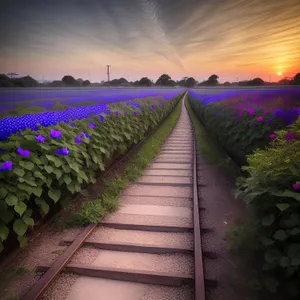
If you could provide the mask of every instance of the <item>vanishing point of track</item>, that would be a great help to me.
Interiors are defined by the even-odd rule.
[[[39,266],[36,271],[45,273],[21,300],[34,300],[39,299],[52,282],[62,272],[69,272],[81,275],[76,281],[67,296],[67,300],[77,300],[92,299],[91,295],[95,294],[97,299],[114,299],[114,293],[118,293],[118,299],[126,300],[139,299],[174,299],[174,295],[156,297],[156,293],[160,293],[159,288],[153,291],[147,296],[144,291],[141,296],[134,297],[127,292],[132,288],[132,283],[139,283],[150,288],[154,286],[185,287],[184,293],[177,299],[196,300],[205,300],[205,288],[216,285],[215,281],[204,278],[203,257],[214,259],[216,254],[202,250],[201,239],[201,234],[209,234],[210,229],[200,227],[200,213],[203,208],[199,206],[197,176],[197,155],[195,139],[192,125],[183,101],[181,115],[175,127],[163,146],[159,154],[137,182],[130,185],[122,194],[120,198],[120,208],[114,213],[106,218],[99,224],[92,224],[83,229],[81,233],[73,240],[65,240],[59,243],[67,248],[51,266]],[[73,256],[88,246],[97,251],[92,264],[88,265],[77,261],[73,263]],[[97,278],[99,288],[95,287],[95,278]],[[90,295],[80,296],[85,294],[88,289]],[[80,282],[80,278],[84,278],[84,282]]]

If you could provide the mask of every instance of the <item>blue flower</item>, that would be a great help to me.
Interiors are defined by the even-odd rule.
[[[75,137],[75,142],[78,144],[81,142],[82,138],[78,136]]]
[[[61,131],[53,129],[51,129],[50,132],[51,137],[56,138],[61,138],[62,133],[61,132]]]
[[[101,123],[102,122],[106,119],[101,115],[99,115]]]
[[[90,122],[89,126],[92,130],[93,129],[97,126],[95,125],[91,123]]]
[[[18,148],[17,151],[21,156],[28,157],[30,156],[30,151],[28,150],[23,150],[22,148]]]
[[[69,150],[66,148],[61,148],[63,149],[58,149],[56,150],[56,154],[59,154],[57,155],[61,154],[65,156],[69,155]]]
[[[47,139],[41,135],[39,135],[35,137],[36,140],[40,142],[43,142]]]
[[[13,164],[12,161],[5,161],[7,162],[3,162],[1,165],[1,166],[0,170],[3,171],[12,170],[13,166],[12,168]]]
[[[6,152],[5,151],[5,150],[1,148],[0,149],[0,153]]]

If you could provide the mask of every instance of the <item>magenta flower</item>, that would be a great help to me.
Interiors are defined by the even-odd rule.
[[[13,161],[5,161],[7,162],[3,162],[0,169],[1,171],[5,171],[12,170],[13,163],[11,162]]]
[[[268,110],[264,110],[263,113],[266,114],[268,113]]]
[[[51,129],[50,132],[51,137],[56,138],[61,138],[62,133],[61,132],[61,131],[53,129]]]
[[[117,110],[115,113],[115,114],[118,118],[118,114],[119,114]]]
[[[67,148],[64,148],[56,150],[56,154],[61,154],[67,156],[69,154],[69,150]]]
[[[300,190],[300,184],[298,183],[296,183],[292,185],[294,190],[297,190],[295,191]]]
[[[238,114],[238,116],[243,116],[243,112],[241,110]]]
[[[45,142],[46,138],[41,135],[36,136],[35,139],[39,142],[43,142],[41,143]]]
[[[270,134],[269,137],[271,139],[275,139],[277,136],[277,134],[273,133],[274,134]]]
[[[292,132],[289,132],[285,134],[285,139],[288,140],[296,140],[297,138],[296,134]]]
[[[97,126],[95,125],[91,123],[90,122],[89,126],[92,130],[93,129]]]
[[[259,122],[261,122],[265,119],[261,116],[260,116],[256,118],[258,119],[256,120]]]
[[[23,150],[22,148],[18,148],[17,150],[18,154],[22,155],[20,156],[29,157],[30,155],[30,151],[28,150]]]
[[[251,115],[255,114],[255,111],[252,109],[248,109],[248,113]]]
[[[75,142],[78,144],[81,142],[82,138],[78,136],[75,137]]]

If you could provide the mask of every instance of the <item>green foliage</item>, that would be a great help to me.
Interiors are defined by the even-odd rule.
[[[235,112],[233,102],[226,106],[221,102],[213,102],[203,106],[202,101],[190,97],[189,100],[194,112],[198,118],[203,124],[208,133],[234,160],[237,164],[244,165],[246,162],[246,156],[254,152],[258,148],[264,148],[270,141],[269,135],[275,131],[283,129],[287,126],[282,118],[277,118],[271,114],[264,114],[262,109],[257,109],[255,115],[251,115],[245,111],[241,117]],[[270,123],[265,120],[262,122],[257,122],[257,117],[263,115],[265,119],[270,120]]]
[[[56,126],[40,127],[38,131],[26,130],[22,132],[23,137],[17,134],[11,136],[6,142],[0,142],[0,147],[6,151],[0,154],[0,162],[7,161],[13,161],[13,167],[11,171],[0,172],[0,251],[3,250],[3,243],[9,235],[8,231],[13,231],[18,235],[18,239],[21,245],[26,245],[26,233],[30,227],[34,226],[33,212],[40,211],[41,216],[47,214],[50,207],[56,203],[66,204],[70,196],[81,191],[86,184],[95,182],[96,175],[99,170],[104,171],[115,158],[123,154],[131,147],[142,139],[149,132],[156,127],[160,120],[167,116],[175,106],[181,96],[164,101],[162,105],[157,104],[160,99],[150,98],[137,100],[143,109],[134,116],[132,107],[127,107],[123,104],[117,106],[119,117],[112,113],[106,117],[103,123],[96,114],[88,119],[75,121],[75,128],[66,123],[60,123]],[[104,202],[92,204],[97,207],[98,215],[90,216],[93,209],[86,208],[86,218],[90,223],[98,220],[106,212],[106,208],[102,210],[98,208]],[[50,129],[60,130],[62,134],[61,139],[54,139],[49,136]],[[15,150],[20,147],[31,151],[30,157],[22,157]],[[81,136],[81,131],[89,134],[91,138],[83,138],[80,144],[75,143],[75,136]],[[67,147],[69,156],[57,155],[55,150]],[[46,136],[46,142],[40,143],[35,140],[36,135]],[[88,126],[91,122],[97,126],[93,130]],[[151,105],[156,105],[156,110],[151,109]],[[105,200],[106,206],[110,206],[109,201]]]
[[[245,200],[245,202],[255,210],[257,221],[256,229],[259,235],[260,248],[264,255],[264,270],[272,273],[274,277],[268,278],[265,283],[269,290],[275,292],[280,285],[286,284],[287,291],[294,295],[299,295],[300,263],[300,192],[292,188],[294,183],[299,183],[300,175],[300,117],[296,123],[292,125],[286,130],[278,131],[276,140],[272,141],[267,149],[263,150],[258,150],[253,154],[248,156],[248,165],[242,168],[248,173],[248,177],[240,179],[238,183],[238,191],[237,195]],[[298,139],[289,141],[285,139],[285,135],[288,131],[296,133]]]

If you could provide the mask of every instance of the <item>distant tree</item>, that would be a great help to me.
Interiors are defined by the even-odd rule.
[[[55,80],[51,82],[50,85],[52,87],[63,87],[64,85],[63,81],[59,80]]]
[[[230,86],[232,84],[230,82],[226,81],[225,83],[224,81],[224,86]]]
[[[264,81],[260,78],[255,78],[253,79],[249,81],[248,80],[248,85],[251,86],[260,86],[264,84]]]
[[[297,73],[294,77],[292,83],[292,84],[296,85],[300,85],[300,73]]]
[[[147,77],[144,77],[140,79],[138,83],[139,86],[150,86],[152,85],[152,81]]]
[[[81,85],[85,87],[90,85],[92,83],[88,80],[84,80],[82,83],[83,84]]]
[[[38,86],[38,82],[36,80],[29,76],[25,76],[25,77],[13,79],[11,79],[11,81],[15,86],[20,87],[36,87]]]
[[[292,80],[288,78],[284,78],[278,81],[279,86],[280,85],[289,85],[293,83],[293,80]]]
[[[161,75],[158,79],[155,84],[158,85],[162,86],[166,86],[170,85],[171,78],[168,74],[165,74]]]
[[[216,85],[218,84],[218,80],[219,76],[215,74],[214,74],[210,76],[207,81],[206,80],[207,85]]]
[[[6,75],[4,74],[0,74],[0,87],[13,87],[14,85],[10,78]]]
[[[195,86],[197,82],[193,77],[190,77],[186,79],[185,82],[185,86],[187,87],[191,87]]]
[[[123,77],[119,79],[113,79],[113,80],[109,82],[111,86],[117,86],[128,85],[128,81],[124,78]]]
[[[69,75],[65,75],[62,79],[62,81],[65,85],[72,86],[78,86],[79,84],[75,79],[75,78]]]

